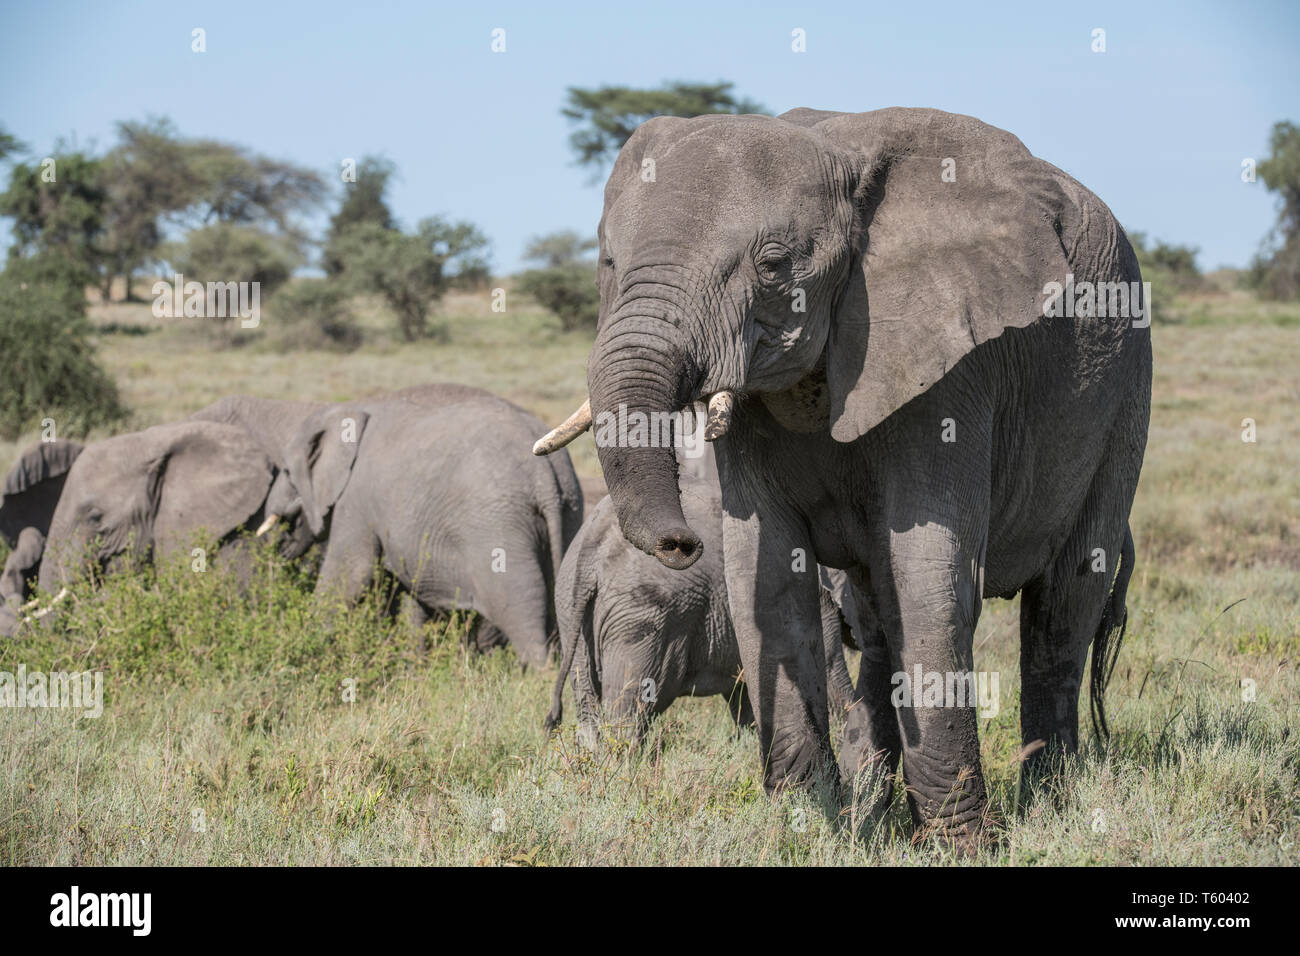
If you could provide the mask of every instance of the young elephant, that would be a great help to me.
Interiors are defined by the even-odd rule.
[[[729,611],[721,548],[722,508],[716,472],[706,467],[694,472],[683,466],[679,478],[685,515],[707,545],[699,561],[683,571],[672,571],[628,543],[621,532],[612,499],[603,499],[576,537],[561,566],[556,598],[563,661],[545,726],[550,731],[562,720],[564,686],[571,675],[578,714],[579,739],[586,747],[596,747],[602,720],[639,741],[651,717],[664,712],[677,697],[723,695],[738,726],[755,722],[748,691],[740,677],[741,658]],[[829,590],[822,588],[822,630],[828,688],[832,706],[837,712],[848,705],[853,692],[842,649],[849,630]]]
[[[477,611],[482,617],[475,640],[481,648],[509,641],[525,664],[542,665],[547,660],[553,628],[553,590],[562,555],[583,521],[582,493],[568,456],[549,461],[528,454],[538,420],[489,392],[457,385],[430,385],[356,402],[322,408],[306,418],[285,454],[287,485],[278,480],[267,506],[268,516],[289,500],[317,538],[328,536],[329,546],[317,581],[316,594],[356,602],[370,588],[379,569],[415,600],[423,613],[458,608]]]
[[[13,636],[21,623],[22,606],[31,595],[30,582],[38,575],[51,520],[69,471],[84,446],[74,440],[41,441],[26,450],[5,477],[0,505],[0,534],[10,548],[0,579],[0,635]]]
[[[93,569],[113,568],[126,561],[165,557],[189,547],[197,531],[207,531],[220,545],[231,545],[237,532],[258,525],[275,471],[274,465],[241,428],[205,421],[183,421],[120,435],[88,444],[70,469],[50,523],[39,579],[40,589],[61,599],[82,571],[88,557]]]

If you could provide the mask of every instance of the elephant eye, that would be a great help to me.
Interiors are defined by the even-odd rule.
[[[772,249],[765,251],[759,255],[756,265],[758,271],[763,278],[775,280],[780,278],[789,270],[792,260],[788,251],[781,249]]]
[[[607,267],[612,268],[614,265],[614,261],[612,257],[606,254],[602,259],[602,264]]]

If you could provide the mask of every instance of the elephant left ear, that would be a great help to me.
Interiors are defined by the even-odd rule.
[[[831,327],[827,368],[832,438],[851,443],[938,381],[974,348],[1011,328],[1026,327],[1042,317],[1046,282],[1063,282],[1068,268],[1059,230],[1078,214],[1062,187],[1063,173],[1032,156],[1016,137],[970,118],[924,110],[895,110],[834,116],[815,125],[834,146],[848,147],[862,165],[857,200],[856,257]]]
[[[194,532],[204,529],[219,539],[244,525],[260,511],[272,481],[274,466],[243,428],[200,420],[157,426],[149,430],[160,443],[160,454],[150,465],[157,504],[153,526],[154,545],[164,552],[189,545]]]

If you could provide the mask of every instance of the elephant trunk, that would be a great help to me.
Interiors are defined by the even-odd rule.
[[[598,336],[589,365],[589,397],[599,460],[624,536],[634,546],[676,571],[691,567],[702,553],[702,541],[687,525],[681,507],[677,474],[677,460],[671,441],[665,442],[658,424],[666,413],[678,412],[691,396],[684,394],[684,370],[687,364],[676,342],[676,328],[667,320],[641,315],[625,315],[608,322]]]

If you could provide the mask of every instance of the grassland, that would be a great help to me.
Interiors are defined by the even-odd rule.
[[[578,751],[571,722],[553,739],[540,730],[555,671],[522,673],[508,653],[482,658],[464,650],[457,616],[428,627],[417,638],[378,617],[373,604],[331,617],[314,605],[302,573],[267,556],[246,598],[219,576],[170,566],[110,582],[97,600],[82,601],[56,629],[0,645],[0,670],[103,670],[105,713],[95,721],[62,711],[0,711],[0,864],[150,864],[842,864],[947,862],[948,849],[916,840],[901,797],[878,824],[838,814],[818,795],[763,796],[753,734],[736,736],[720,699],[681,701],[657,723],[640,753]],[[1127,640],[1108,696],[1114,734],[1105,745],[1094,741],[1067,774],[1019,793],[1017,602],[987,602],[976,638],[977,667],[1002,674],[1002,710],[980,728],[993,809],[1007,824],[1002,839],[978,859],[987,864],[1295,864],[1300,857],[1300,688],[1296,671],[1300,644],[1300,306],[1262,305],[1238,293],[1218,292],[1180,303],[1179,320],[1154,327],[1156,366],[1150,442],[1133,520],[1138,555]],[[134,411],[133,428],[177,418],[228,392],[339,400],[438,379],[490,388],[551,421],[568,412],[582,394],[588,341],[524,302],[494,314],[485,295],[456,295],[444,306],[444,339],[403,347],[385,337],[383,315],[370,315],[367,346],[352,354],[279,350],[269,304],[265,335],[217,337],[194,324],[152,319],[147,306],[95,306],[101,353]],[[584,437],[574,455],[580,474],[598,481],[593,445]],[[1245,418],[1256,421],[1257,442],[1241,441]]]

